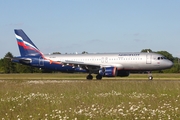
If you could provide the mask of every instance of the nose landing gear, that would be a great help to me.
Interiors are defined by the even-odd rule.
[[[153,76],[148,76],[149,81],[150,80],[153,80]]]
[[[148,71],[148,78],[149,80],[153,80],[153,75],[152,77],[151,71]]]

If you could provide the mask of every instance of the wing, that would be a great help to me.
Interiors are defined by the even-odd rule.
[[[90,71],[94,73],[100,72],[99,71],[100,69],[106,67],[115,67],[119,69],[123,69],[123,66],[120,64],[110,64],[106,63],[102,64],[101,62],[101,64],[95,63],[86,63],[79,61],[72,61],[66,60],[62,62],[60,62],[64,65],[70,65],[75,67],[79,67],[88,71]]]
[[[95,71],[100,69],[102,67],[98,64],[86,63],[79,61],[73,61],[65,60],[64,62],[60,62],[64,65],[70,65],[75,67],[79,67],[88,71]]]

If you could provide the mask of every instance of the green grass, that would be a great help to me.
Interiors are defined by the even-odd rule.
[[[57,80],[72,79],[70,80],[74,79],[77,80],[82,79],[80,80],[85,80],[87,75],[85,72],[85,74],[83,73],[77,74],[79,73],[72,73],[74,74],[70,73],[37,73],[33,74],[31,73],[29,74],[0,74],[0,80],[49,80],[47,79],[52,80]],[[130,76],[126,77],[103,77],[103,80],[110,80],[108,79],[115,80],[135,80],[133,79],[138,80],[136,79],[143,80],[147,80],[148,74],[130,74]],[[175,73],[169,74],[161,74],[155,73],[153,74],[152,74],[154,78],[154,80],[167,80],[165,79],[170,80],[168,79],[175,80],[180,80],[180,74],[173,74]],[[94,80],[96,75],[92,75],[94,76]]]
[[[127,78],[110,78],[99,81],[94,80],[90,81],[84,79],[85,74],[16,74],[4,74],[0,76],[0,119],[45,119],[80,120],[89,119],[98,120],[121,119],[127,120],[128,119],[148,119],[152,120],[157,119],[180,119],[180,87],[179,74],[154,74],[155,80],[153,81],[148,81],[145,74],[143,75],[136,75],[134,74]]]

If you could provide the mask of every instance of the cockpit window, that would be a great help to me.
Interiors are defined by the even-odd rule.
[[[166,57],[160,57],[156,58],[159,60],[168,59]]]

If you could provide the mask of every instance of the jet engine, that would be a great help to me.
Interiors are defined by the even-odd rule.
[[[113,77],[117,76],[117,68],[115,67],[103,67],[105,68],[101,68],[99,71],[99,75],[100,74],[103,76],[109,77]]]

